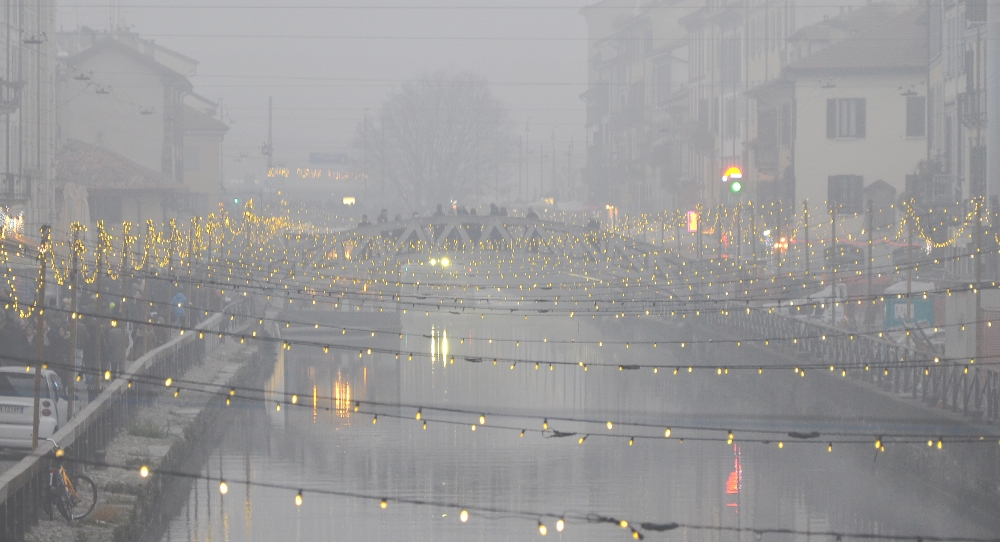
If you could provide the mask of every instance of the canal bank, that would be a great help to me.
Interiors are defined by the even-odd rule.
[[[150,396],[148,401],[119,434],[109,442],[105,450],[107,467],[87,467],[86,474],[98,485],[98,501],[93,513],[83,521],[70,524],[58,517],[53,520],[44,517],[27,534],[25,539],[30,542],[70,541],[81,542],[114,540],[123,542],[158,538],[167,522],[180,509],[171,496],[185,493],[191,481],[183,478],[156,475],[155,471],[195,472],[219,442],[225,426],[232,421],[233,412],[245,402],[259,400],[245,393],[229,407],[225,405],[230,387],[260,389],[270,376],[274,368],[276,347],[273,343],[241,344],[236,340],[228,339],[214,355],[188,370],[178,381],[210,384],[185,391],[183,385],[164,387]],[[139,470],[145,464],[155,473],[146,479],[140,477]]]

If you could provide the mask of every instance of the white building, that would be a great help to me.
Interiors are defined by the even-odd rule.
[[[808,198],[811,207],[827,208],[832,203],[843,213],[864,212],[863,187],[881,179],[903,194],[908,174],[913,174],[927,155],[926,97],[927,93],[927,30],[924,9],[908,9],[885,5],[860,8],[803,29],[788,39],[789,62],[782,72],[782,77],[755,89],[752,94],[757,103],[757,136],[753,146],[758,169],[772,168],[783,181],[783,199],[800,203]]]

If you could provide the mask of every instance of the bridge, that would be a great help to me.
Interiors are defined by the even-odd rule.
[[[511,246],[523,243],[544,243],[555,237],[570,236],[580,238],[587,234],[597,235],[600,226],[595,222],[586,227],[538,218],[512,217],[483,215],[444,215],[446,216],[418,217],[406,220],[360,226],[349,233],[349,237],[360,244],[377,240],[388,240],[402,247],[424,247],[484,244],[492,247]]]

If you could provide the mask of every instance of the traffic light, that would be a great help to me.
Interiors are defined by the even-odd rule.
[[[722,183],[728,185],[729,190],[733,195],[737,195],[741,192],[742,188],[741,180],[743,175],[741,169],[737,166],[729,166],[724,172],[722,178]]]

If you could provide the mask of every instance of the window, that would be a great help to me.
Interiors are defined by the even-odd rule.
[[[853,98],[849,99],[827,99],[827,138],[864,138],[866,130],[865,122],[866,118],[865,106],[866,102],[864,98]]]
[[[863,177],[858,175],[833,175],[828,177],[828,201],[831,207],[838,213],[847,214],[863,212],[862,202],[863,196]]]
[[[908,96],[906,102],[906,137],[924,137],[926,134],[926,97]]]

